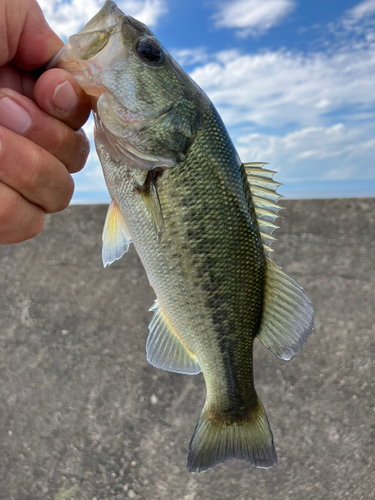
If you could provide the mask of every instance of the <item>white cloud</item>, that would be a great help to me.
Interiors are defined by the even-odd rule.
[[[374,159],[375,155],[375,125],[367,126],[349,127],[342,124],[336,124],[330,127],[307,127],[282,136],[259,134],[251,134],[241,137],[237,141],[238,151],[243,161],[266,161],[270,163],[270,168],[282,172],[281,181],[292,181],[304,179],[320,179],[345,180],[354,177],[358,179],[375,179]]]
[[[321,49],[309,52],[281,50],[246,54],[237,50],[225,51],[212,55],[211,59],[194,70],[191,75],[211,98],[231,131],[239,153],[243,161],[268,161],[271,168],[282,172],[280,179],[286,183],[301,181],[328,181],[375,180],[375,123],[374,119],[375,99],[375,32],[374,28],[375,0],[366,0],[349,11],[338,21],[326,27],[329,38],[319,40]],[[247,129],[265,132],[243,133]]]
[[[74,34],[96,14],[102,8],[104,0],[92,0],[88,1],[76,0],[38,0],[46,18],[52,29],[63,39],[67,39],[70,35]],[[118,6],[123,12],[136,18],[150,26],[155,26],[161,16],[167,12],[167,7],[166,0],[122,0],[117,2]]]
[[[208,54],[203,48],[171,51],[181,64],[200,64],[191,75],[213,100],[226,124],[230,127],[241,157],[245,161],[268,161],[271,169],[282,171],[279,179],[287,184],[296,180],[327,179],[335,180],[356,179],[375,179],[375,32],[372,25],[375,12],[375,0],[365,0],[347,12],[341,20],[326,27],[332,36],[339,33],[337,40],[323,39],[322,49],[308,53],[284,50],[245,54],[237,50]],[[234,28],[244,35],[259,35],[281,22],[292,10],[294,2],[287,0],[239,0],[222,4],[216,18],[217,26]],[[80,0],[39,0],[48,21],[60,36],[66,37],[78,31],[102,6],[102,0],[91,0],[87,3]],[[106,189],[98,158],[93,149],[86,168],[76,176],[77,190],[76,201],[87,200],[90,192],[103,193]],[[166,0],[124,0],[118,4],[121,10],[153,26],[166,10]],[[84,127],[92,138],[91,123]],[[249,133],[249,130],[263,130],[261,133]]]
[[[355,7],[348,11],[347,15],[353,19],[355,20],[359,20],[364,18],[375,13],[375,0],[366,0],[355,6]]]
[[[208,58],[208,53],[204,47],[199,47],[192,49],[174,49],[168,50],[173,57],[181,66],[194,65],[207,62]]]
[[[268,51],[252,54],[245,54],[235,50],[225,51],[212,55],[209,61],[196,68],[190,75],[208,94],[219,109],[226,123],[232,125],[249,122],[260,126],[281,127],[285,125],[299,127],[326,125],[329,121],[328,114],[341,113],[346,109],[347,119],[351,114],[353,119],[365,118],[375,106],[375,31],[374,26],[375,0],[366,0],[345,13],[341,19],[325,27],[326,36],[319,37],[321,49],[306,53],[286,50]],[[252,1],[242,0],[226,4],[222,8],[220,21],[223,25],[237,27],[243,26],[249,21],[245,15],[233,16],[237,8],[248,8],[249,12]],[[254,4],[260,8],[271,4],[260,0],[254,0]],[[273,8],[274,14],[284,12]],[[262,19],[260,15],[253,19]]]
[[[369,41],[358,48],[354,45],[349,45],[331,53],[319,52],[308,54],[284,51],[267,52],[258,54],[242,54],[236,51],[222,52],[213,57],[212,61],[195,69],[190,75],[206,91],[221,112],[226,123],[230,125],[237,125],[244,122],[252,122],[258,125],[275,127],[290,124],[298,126],[318,125],[326,123],[326,115],[350,107],[360,112],[375,106],[375,41]]]
[[[214,17],[217,27],[236,28],[240,36],[247,36],[251,35],[256,36],[264,33],[281,22],[294,8],[295,4],[294,0],[238,0],[219,4],[219,9]]]

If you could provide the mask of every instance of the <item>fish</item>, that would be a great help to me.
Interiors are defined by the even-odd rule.
[[[284,360],[292,360],[304,346],[313,329],[314,321],[311,302],[298,282],[283,272],[270,256],[279,209],[278,183],[273,180],[274,173],[259,162],[243,163],[218,112],[206,94],[177,63],[149,28],[134,18],[123,13],[112,0],[108,0],[101,9],[51,60],[49,67],[60,67],[69,71],[92,100],[95,144],[111,199],[103,230],[102,260],[105,267],[121,257],[133,243],[156,295],[146,348],[148,362],[155,367],[184,374],[203,374],[206,386],[206,401],[200,414],[189,446],[187,468],[189,472],[202,472],[228,460],[240,459],[260,468],[269,468],[278,462],[273,437],[264,407],[255,389],[253,373],[253,346],[256,338],[275,355]]]

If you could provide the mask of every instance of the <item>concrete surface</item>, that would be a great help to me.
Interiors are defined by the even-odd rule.
[[[259,470],[239,461],[228,462],[203,474],[189,475],[185,467],[188,444],[204,399],[204,383],[201,376],[184,376],[155,369],[146,362],[145,348],[153,294],[134,249],[119,262],[106,269],[101,267],[101,233],[106,210],[105,206],[76,206],[49,218],[46,228],[37,239],[14,246],[1,246],[0,255],[0,500],[52,500],[65,480],[78,487],[75,500],[128,499],[219,500],[223,499],[254,500],[331,500],[340,499],[367,500],[375,498],[375,392],[374,388],[375,202],[374,198],[283,202],[286,207],[274,254],[276,262],[301,282],[312,299],[316,314],[316,329],[304,351],[291,363],[281,362],[257,343],[255,354],[256,385],[267,410],[279,458],[279,465],[269,470]]]

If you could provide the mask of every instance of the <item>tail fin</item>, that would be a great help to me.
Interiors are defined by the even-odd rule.
[[[257,397],[257,404],[245,420],[230,423],[214,421],[204,406],[196,426],[190,445],[187,460],[187,467],[190,472],[202,472],[220,463],[234,458],[246,461],[259,468],[268,468],[277,463],[277,456],[274,447],[272,433],[261,401]]]

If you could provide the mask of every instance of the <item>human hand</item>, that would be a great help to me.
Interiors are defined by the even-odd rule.
[[[80,127],[86,122],[90,112],[90,101],[69,73],[60,69],[53,69],[45,72],[36,80],[35,71],[46,63],[64,44],[48,26],[38,5],[35,0],[0,0],[0,93],[0,244],[18,243],[37,235],[42,230],[46,213],[53,213],[68,207],[75,186],[70,174],[79,171],[85,164],[89,150],[89,142]]]

